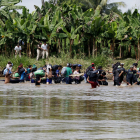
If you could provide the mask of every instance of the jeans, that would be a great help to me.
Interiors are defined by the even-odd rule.
[[[69,77],[65,77],[65,80],[66,84],[71,84],[71,78]]]

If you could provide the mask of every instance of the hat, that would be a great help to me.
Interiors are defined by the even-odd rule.
[[[133,68],[132,64],[130,67],[131,68]]]
[[[94,64],[93,62],[92,65]]]
[[[124,65],[124,63],[121,63],[121,65]]]
[[[78,64],[78,67],[82,67],[82,65],[80,64]]]

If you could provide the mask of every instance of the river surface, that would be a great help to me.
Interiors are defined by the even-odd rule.
[[[28,82],[21,84],[5,84],[0,80],[0,140],[70,140],[127,140],[140,140],[140,86],[132,86],[114,87],[112,82],[109,82],[109,86],[102,86],[95,89],[90,89],[90,85],[83,83],[79,85],[70,85],[60,84],[44,85],[36,86]]]

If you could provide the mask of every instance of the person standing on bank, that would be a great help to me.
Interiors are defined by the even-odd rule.
[[[46,58],[49,58],[48,57],[48,46],[45,41],[43,45],[42,43],[41,49],[42,47],[42,59],[44,59],[45,58],[45,54],[46,54]]]
[[[15,49],[15,56],[16,58],[18,53],[20,58],[21,56],[21,51],[22,49],[20,45],[18,43],[16,47],[15,45],[14,51]]]
[[[40,55],[42,55],[42,47],[41,49],[42,42],[38,42],[40,43],[37,45],[37,62],[39,59]]]

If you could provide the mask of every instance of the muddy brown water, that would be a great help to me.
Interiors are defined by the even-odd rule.
[[[90,89],[90,85],[83,83],[79,85],[68,85],[62,84],[44,85],[36,86],[28,82],[21,84],[5,84],[0,80],[0,139],[3,140],[55,140],[59,139],[63,140],[67,139],[74,140],[87,140],[91,139],[96,140],[111,140],[109,139],[118,140],[116,139],[123,140],[133,139],[140,140],[140,86],[125,87],[115,87],[111,85],[114,84],[110,81],[108,86],[102,86],[96,89]]]

